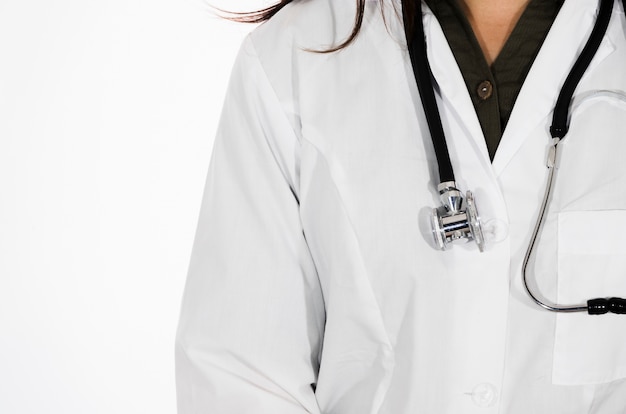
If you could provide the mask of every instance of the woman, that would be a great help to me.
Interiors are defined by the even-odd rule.
[[[351,0],[286,0],[263,16],[272,16],[245,40],[235,65],[208,176],[182,309],[177,342],[177,374],[179,413],[326,413],[349,414],[386,413],[626,413],[626,316],[550,312],[536,305],[523,288],[522,265],[541,206],[547,177],[546,158],[552,145],[550,126],[558,93],[593,29],[599,0],[429,0],[422,4],[389,0]],[[590,297],[626,296],[626,165],[622,159],[626,151],[626,45],[623,3],[607,1],[612,12],[607,30],[569,105],[569,131],[559,146],[558,173],[550,203],[529,264],[528,280],[538,296],[557,303],[578,303]],[[437,162],[406,42],[422,29],[411,16],[421,17],[438,109],[458,187],[474,192],[485,242],[482,254],[473,241],[438,251],[429,224],[432,208],[439,204]]]

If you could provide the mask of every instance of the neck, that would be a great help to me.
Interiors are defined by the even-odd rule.
[[[458,0],[468,19],[471,25],[485,57],[489,65],[494,62],[530,0]]]

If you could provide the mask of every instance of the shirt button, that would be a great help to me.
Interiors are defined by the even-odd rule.
[[[472,399],[475,404],[480,407],[489,407],[493,405],[496,401],[498,397],[497,389],[494,385],[487,383],[482,383],[475,386],[471,393]]]
[[[491,96],[493,92],[493,86],[491,82],[487,80],[485,80],[479,84],[477,90],[477,94],[480,99],[484,101],[491,97]]]

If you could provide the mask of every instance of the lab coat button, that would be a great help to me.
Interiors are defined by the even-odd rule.
[[[482,383],[475,386],[471,393],[472,399],[475,404],[480,407],[489,407],[493,405],[496,401],[498,397],[498,393],[496,387],[489,383]]]

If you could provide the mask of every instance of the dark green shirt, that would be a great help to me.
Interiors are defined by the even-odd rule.
[[[531,0],[493,64],[489,66],[467,18],[456,0],[425,0],[438,19],[463,76],[478,117],[487,145],[490,157],[492,161],[522,85],[539,50],[564,0]]]

